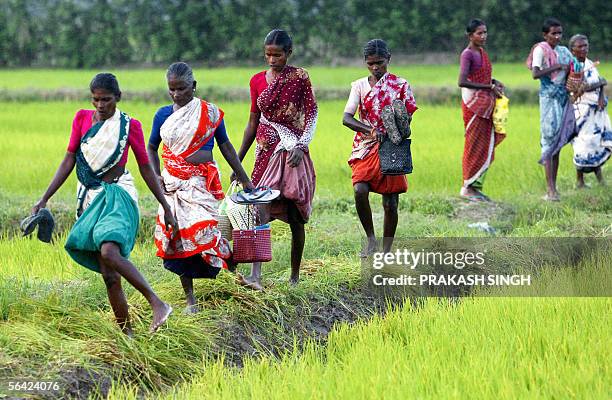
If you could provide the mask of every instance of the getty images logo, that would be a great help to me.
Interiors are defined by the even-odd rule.
[[[378,270],[387,265],[399,265],[407,267],[413,270],[421,266],[451,266],[457,269],[462,269],[468,266],[481,266],[485,264],[484,252],[456,251],[426,251],[423,249],[416,252],[406,249],[399,249],[394,252],[387,253],[377,252],[373,254],[373,262],[372,267]]]

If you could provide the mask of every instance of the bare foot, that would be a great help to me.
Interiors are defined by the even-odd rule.
[[[576,185],[576,189],[584,189],[589,188],[589,185],[588,185],[583,182],[577,182]]]
[[[195,304],[190,304],[192,305],[187,305],[183,311],[183,314],[186,315],[190,315],[197,314],[199,311],[200,313],[200,308]]]
[[[370,256],[377,251],[377,243],[376,238],[370,237],[368,239],[368,244],[366,249],[361,251],[360,253],[360,257],[362,258],[366,258]]]
[[[560,197],[557,191],[552,193],[548,193],[544,196],[541,198],[545,201],[554,202],[558,202],[560,201]]]
[[[464,197],[467,196],[478,196],[482,194],[477,190],[472,187],[473,186],[469,186],[467,187],[462,187],[460,191],[460,196]]]
[[[133,338],[133,333],[131,324],[128,317],[128,319],[124,320],[117,320],[117,322],[122,332],[127,336],[131,338]]]
[[[165,323],[173,311],[173,308],[169,304],[161,302],[161,305],[153,308],[153,320],[151,324],[149,332],[153,333],[158,330],[159,327]]]
[[[236,278],[238,283],[243,286],[248,287],[254,290],[258,291],[262,291],[263,287],[259,281],[249,276],[250,277],[245,277],[239,273],[238,273]]]
[[[188,307],[191,306],[195,306],[197,303],[195,298],[193,294],[194,293],[189,293],[191,294],[186,295],[186,304]]]
[[[131,338],[135,337],[134,336],[131,326],[127,326],[122,328],[122,332],[128,337]]]
[[[127,337],[132,338],[134,337],[133,331],[131,326],[130,324],[126,324],[128,325],[122,327],[122,331]]]

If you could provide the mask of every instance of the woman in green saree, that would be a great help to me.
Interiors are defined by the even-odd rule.
[[[121,96],[118,83],[114,75],[107,73],[102,73],[95,76],[89,85],[95,110],[79,110],[74,118],[71,136],[67,152],[56,173],[42,197],[32,208],[32,214],[45,207],[47,202],[62,185],[76,165],[78,182],[77,199],[77,221],[70,231],[65,247],[70,256],[78,263],[87,268],[102,274],[113,311],[119,326],[128,335],[132,334],[126,297],[121,286],[122,276],[148,300],[153,312],[153,320],[150,327],[152,333],[167,320],[173,308],[159,298],[139,271],[127,258],[133,248],[139,224],[137,194],[132,176],[125,168],[129,146],[133,148],[139,167],[139,171],[149,188],[165,210],[169,208],[147,156],[140,122],[117,109]],[[176,231],[176,222],[171,212],[166,212],[165,224]]]

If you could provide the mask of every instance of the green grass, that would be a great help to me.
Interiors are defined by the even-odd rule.
[[[487,299],[479,298],[467,300],[457,305],[431,298],[421,307],[407,306],[353,327],[342,326],[333,332],[326,347],[309,346],[301,353],[289,353],[279,361],[268,359],[248,361],[242,370],[228,368],[221,362],[210,365],[205,374],[190,384],[178,388],[165,398],[198,399],[242,399],[246,398],[291,399],[381,398],[390,399],[415,398],[475,399],[558,398],[609,398],[612,379],[608,361],[612,353],[609,343],[612,303],[611,299]],[[124,388],[116,388],[115,394],[121,399],[130,392]]]
[[[139,385],[141,389],[161,390],[185,379],[206,372],[202,361],[219,352],[227,334],[220,326],[239,326],[249,330],[265,346],[258,351],[269,353],[265,344],[290,348],[293,344],[292,327],[310,312],[309,301],[330,301],[337,296],[339,285],[354,285],[359,278],[360,269],[350,250],[359,239],[358,234],[335,241],[340,248],[327,247],[341,228],[336,215],[322,215],[323,222],[336,221],[328,234],[329,241],[319,242],[312,241],[305,255],[303,280],[298,289],[287,286],[289,249],[287,227],[275,225],[275,259],[265,267],[269,293],[257,293],[238,286],[231,274],[223,273],[215,280],[200,280],[195,283],[196,295],[203,311],[193,318],[181,315],[183,297],[178,278],[164,270],[149,240],[138,242],[131,258],[162,298],[175,306],[176,312],[170,324],[153,337],[145,333],[151,317],[146,301],[132,287],[125,285],[136,334],[135,340],[126,340],[116,327],[113,321],[102,279],[69,261],[63,250],[64,237],[60,237],[51,245],[42,245],[33,238],[2,238],[0,249],[5,255],[0,273],[0,363],[3,371],[0,376],[67,376],[81,366],[121,381]],[[313,234],[313,227],[309,227],[309,235]]]
[[[68,261],[62,250],[64,238],[59,236],[53,245],[43,245],[34,239],[4,238],[0,241],[4,267],[0,270],[0,365],[14,376],[39,376],[69,373],[81,366],[113,378],[114,392],[110,398],[127,398],[134,389],[151,391],[150,396],[173,390],[175,398],[197,398],[200,392],[212,398],[277,397],[291,389],[297,398],[344,398],[348,396],[402,398],[409,392],[418,397],[489,397],[489,391],[504,388],[499,398],[512,398],[529,396],[564,397],[572,390],[579,399],[588,387],[597,397],[609,387],[610,375],[605,362],[609,356],[609,319],[611,303],[608,299],[549,298],[545,299],[468,299],[453,307],[431,300],[424,308],[405,308],[351,329],[344,325],[332,334],[326,349],[311,343],[303,353],[293,348],[302,331],[288,334],[285,329],[318,312],[307,308],[315,301],[331,301],[343,292],[342,285],[355,286],[360,278],[360,266],[354,255],[360,238],[359,223],[351,212],[331,208],[317,211],[308,227],[303,280],[296,289],[287,286],[289,252],[288,229],[284,224],[274,224],[274,260],[264,268],[267,293],[255,293],[238,287],[228,273],[213,281],[196,281],[195,291],[203,312],[194,318],[177,314],[154,338],[145,333],[151,315],[143,298],[126,284],[137,337],[127,341],[115,327],[100,277]],[[279,362],[273,357],[249,360],[240,371],[209,358],[233,338],[227,324],[243,325],[261,345],[257,354],[270,354],[272,342],[288,352]],[[183,299],[178,278],[164,271],[149,240],[139,242],[131,258],[161,297],[180,311]],[[427,215],[416,212],[405,215],[410,223],[401,224],[399,236],[424,234],[452,236],[471,235],[464,225],[445,217],[446,209],[434,206]],[[578,282],[573,272],[585,273],[594,284],[609,282],[609,258],[587,260],[575,270],[566,267],[544,275],[554,290]],[[543,218],[542,222],[555,226],[560,220]],[[193,381],[188,385],[171,388],[184,380]],[[384,385],[396,382],[387,393]],[[380,225],[380,212],[375,213],[376,223]],[[484,377],[491,386],[478,384]],[[456,382],[450,390],[445,382]]]
[[[0,134],[4,138],[0,144],[0,152],[4,155],[0,161],[0,187],[3,192],[18,196],[35,197],[41,195],[64,155],[70,133],[71,119],[77,109],[90,107],[88,103],[41,102],[24,105],[12,103],[2,103],[3,111],[0,115]],[[409,176],[409,194],[434,194],[455,195],[461,185],[461,160],[463,148],[463,124],[460,108],[421,105],[413,120],[413,143],[414,173]],[[487,176],[487,193],[496,198],[509,199],[518,196],[538,196],[544,191],[543,168],[536,163],[539,158],[539,113],[537,107],[517,106],[511,108],[507,138],[498,148],[495,161]],[[346,162],[349,156],[352,142],[352,132],[340,124],[344,102],[321,102],[317,133],[311,146],[312,156],[317,172],[317,196],[324,199],[332,196],[351,197],[350,170]],[[237,149],[240,145],[243,130],[248,118],[248,105],[244,103],[219,103],[226,113],[226,122],[230,138]],[[119,106],[124,110],[142,121],[146,140],[148,140],[152,118],[159,105],[129,102]],[[570,145],[562,151],[559,181],[562,192],[571,190],[574,180]],[[66,201],[72,201],[76,182],[73,175],[57,196]],[[227,164],[217,152],[216,157],[221,167],[223,184],[227,188],[229,173]],[[252,149],[244,164],[247,171],[252,170]],[[144,198],[148,196],[141,178],[137,179],[138,187]],[[129,168],[137,175],[134,158],[131,154]]]
[[[99,70],[20,69],[19,69],[1,69],[0,74],[0,89],[25,89],[29,88],[42,89],[75,88],[86,92],[90,80]],[[405,78],[415,87],[440,87],[444,86],[457,87],[458,65],[397,65],[391,64],[390,71]],[[195,69],[194,73],[200,87],[216,86],[221,87],[248,88],[250,78],[255,73],[265,69],[265,64],[258,67]],[[349,91],[351,82],[368,74],[366,67],[307,67],[315,88],[344,88]],[[112,70],[117,76],[124,91],[138,91],[165,88],[165,68],[148,69]],[[538,82],[533,80],[529,70],[521,63],[494,63],[494,76],[509,87],[538,87]],[[610,63],[604,62],[599,67],[601,76],[612,77],[612,68]]]
[[[539,157],[539,115],[536,107],[517,106],[511,108],[507,139],[498,147],[495,161],[487,176],[486,191],[491,196],[506,203],[510,220],[499,223],[506,233],[523,236],[588,235],[604,235],[610,233],[610,191],[595,184],[593,189],[580,192],[573,189],[575,172],[571,160],[571,145],[562,150],[559,187],[566,200],[558,204],[544,204],[539,200],[545,189],[543,168],[536,163]],[[44,191],[64,155],[68,140],[71,119],[76,109],[89,106],[85,103],[49,102],[27,104],[3,103],[0,118],[0,134],[5,139],[0,142],[0,204],[0,227],[10,229]],[[461,182],[461,159],[463,148],[463,123],[459,108],[422,105],[413,122],[413,145],[414,173],[408,176],[409,192],[400,197],[404,212],[410,212],[410,224],[400,224],[400,233],[408,235],[444,235],[466,231],[464,226],[447,219],[455,206],[448,200],[456,198]],[[317,173],[316,209],[331,209],[354,216],[350,170],[346,162],[350,154],[352,133],[340,124],[343,102],[321,102],[318,129],[310,149]],[[65,218],[59,220],[62,230],[67,229],[73,219],[74,197],[76,182],[74,173],[50,202],[52,210]],[[226,113],[226,122],[231,140],[238,148],[242,138],[242,131],[248,117],[248,105],[244,103],[220,103]],[[139,175],[132,154],[128,166],[136,177],[145,229],[148,233],[156,210],[155,202]],[[143,122],[146,141],[157,104],[125,102],[123,109]],[[215,156],[221,168],[223,185],[228,188],[229,167],[216,150]],[[243,163],[248,173],[252,170],[253,148]],[[379,203],[379,196],[372,196],[372,203]],[[435,226],[430,225],[433,218],[439,220]],[[355,223],[355,229],[360,232],[359,224]]]
[[[125,285],[137,336],[129,341],[116,329],[101,277],[73,263],[63,249],[65,235],[74,217],[75,177],[71,177],[49,205],[57,218],[59,234],[51,246],[15,235],[16,224],[47,186],[64,154],[74,111],[90,106],[86,103],[64,102],[0,103],[0,265],[0,376],[72,375],[80,366],[112,379],[112,398],[126,398],[145,391],[151,396],[230,398],[288,398],[321,398],[368,397],[475,398],[560,398],[610,398],[610,299],[561,298],[535,299],[469,299],[453,306],[433,300],[418,308],[406,307],[355,327],[341,326],[332,334],[326,347],[310,343],[302,353],[293,347],[303,336],[305,320],[317,315],[317,304],[338,302],[342,295],[355,293],[360,277],[360,264],[356,257],[363,231],[354,210],[348,160],[353,134],[340,123],[344,102],[320,102],[320,119],[311,150],[317,173],[317,190],[312,218],[308,225],[302,280],[296,289],[287,285],[291,233],[286,224],[273,223],[274,260],[263,268],[266,293],[254,293],[237,286],[228,273],[215,280],[196,281],[195,292],[204,312],[193,318],[179,315],[184,301],[178,277],[164,270],[155,254],[150,234],[157,205],[139,177],[142,230],[131,258],[162,298],[174,305],[177,312],[157,336],[145,334],[151,315],[144,299],[130,285]],[[609,237],[612,232],[612,191],[607,187],[575,191],[570,146],[562,151],[559,185],[564,199],[559,205],[541,202],[544,186],[543,170],[539,165],[539,116],[537,107],[512,106],[507,139],[500,146],[486,182],[487,193],[500,202],[497,209],[467,207],[455,197],[461,184],[461,157],[463,146],[463,124],[459,108],[421,105],[413,124],[414,173],[409,176],[409,192],[401,196],[398,237],[440,237],[487,236],[466,226],[471,222],[488,220],[501,235],[535,237],[584,236]],[[239,328],[253,338],[254,353],[265,358],[249,360],[241,371],[215,360]],[[247,103],[222,103],[231,140],[238,148],[248,116]],[[147,139],[152,117],[158,105],[125,101],[121,108],[142,121]],[[609,258],[596,258],[581,266],[592,276],[610,280],[596,268],[609,272]],[[383,224],[379,195],[371,198],[377,232]],[[548,275],[555,286],[568,285],[571,276]],[[225,161],[216,153],[227,188],[229,172]],[[244,163],[249,173],[253,162],[251,153]],[[138,176],[132,154],[128,167]],[[269,355],[287,351],[280,361]]]

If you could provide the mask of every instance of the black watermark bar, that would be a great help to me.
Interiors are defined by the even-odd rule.
[[[612,297],[612,238],[517,238],[437,238],[395,238],[390,251],[383,252],[383,240],[379,240],[377,246],[368,248],[364,241],[364,254],[369,254],[362,262],[362,281],[364,289],[376,295],[387,297],[424,296],[454,297],[469,296],[564,297]]]

